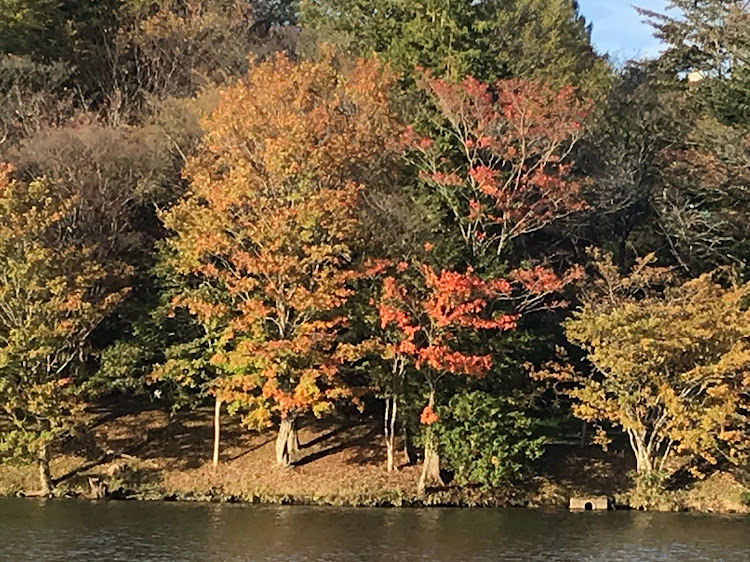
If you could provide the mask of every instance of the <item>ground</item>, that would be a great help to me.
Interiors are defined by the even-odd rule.
[[[292,468],[275,466],[274,431],[255,432],[240,428],[235,417],[223,416],[221,463],[216,469],[211,465],[212,437],[212,411],[204,410],[171,414],[156,408],[113,411],[103,408],[91,412],[94,427],[64,444],[51,464],[57,495],[89,496],[89,477],[100,478],[114,496],[147,499],[168,499],[350,505],[483,505],[543,507],[565,507],[571,495],[606,495],[627,506],[632,485],[628,474],[633,468],[626,448],[606,453],[596,447],[581,447],[573,443],[550,445],[535,467],[536,476],[517,486],[495,491],[449,486],[420,497],[417,493],[419,466],[402,464],[394,474],[385,471],[385,451],[378,420],[364,418],[357,422],[306,420],[299,432],[301,451]],[[727,473],[718,472],[671,492],[663,508],[721,512],[750,512],[744,500],[748,490]],[[0,495],[20,494],[37,488],[36,467],[0,465]]]

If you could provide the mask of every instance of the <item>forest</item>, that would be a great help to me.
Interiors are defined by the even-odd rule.
[[[417,498],[448,488],[490,494],[534,481],[555,442],[617,453],[628,468],[628,502],[635,507],[669,506],[669,491],[716,474],[728,475],[750,506],[750,4],[747,0],[670,0],[668,14],[639,10],[665,47],[658,57],[632,61],[614,60],[592,48],[590,27],[573,0],[11,0],[0,5],[0,461],[0,472],[32,468],[38,495],[59,493],[63,469],[56,462],[89,437],[105,415],[116,432],[123,405],[167,413],[206,412],[213,429],[192,444],[205,454],[205,479],[230,462],[224,447],[225,434],[273,435],[266,468],[282,480],[305,468],[301,432],[318,424],[368,424],[376,429],[377,468],[384,484],[407,473]]]

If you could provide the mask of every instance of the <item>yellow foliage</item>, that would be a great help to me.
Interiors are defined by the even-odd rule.
[[[629,274],[621,275],[609,256],[593,252],[598,275],[590,283],[583,305],[565,325],[567,338],[585,350],[592,371],[587,375],[571,376],[568,368],[547,369],[540,374],[543,378],[570,383],[566,390],[574,399],[574,414],[587,421],[608,421],[625,429],[637,457],[639,471],[661,471],[670,452],[677,450],[699,456],[714,464],[721,456],[735,463],[747,455],[750,396],[750,312],[747,307],[750,285],[733,284],[721,270],[684,282],[676,280],[668,270],[652,266],[653,256],[639,260]]]

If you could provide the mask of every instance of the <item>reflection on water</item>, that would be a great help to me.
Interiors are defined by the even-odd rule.
[[[557,560],[750,560],[750,522],[749,518],[631,512],[587,513],[548,513],[530,510],[454,509],[356,509],[126,502],[40,501],[11,499],[0,500],[0,560],[17,561],[79,560],[210,561],[259,560]]]

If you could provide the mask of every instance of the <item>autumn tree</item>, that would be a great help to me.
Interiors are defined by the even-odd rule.
[[[500,255],[515,238],[535,232],[562,218],[585,208],[581,181],[574,173],[569,156],[582,133],[589,106],[577,99],[575,91],[570,88],[558,90],[542,84],[518,80],[504,80],[490,86],[469,76],[457,83],[431,77],[427,72],[423,86],[431,93],[443,123],[445,136],[421,136],[409,129],[404,138],[419,169],[421,178],[446,206],[466,245],[474,256],[480,256],[490,250]],[[455,150],[450,146],[457,143]]]
[[[211,84],[224,85],[247,73],[249,52],[259,56],[279,50],[293,49],[295,33],[278,25],[289,21],[289,2],[269,2],[222,0],[202,0],[194,2],[168,1],[145,3],[130,0],[123,2],[119,10],[120,25],[111,47],[113,60],[110,74],[103,78],[112,81],[102,85],[105,92],[124,99],[112,99],[110,103],[122,103],[137,107],[168,96],[190,97]]]
[[[565,161],[581,134],[588,107],[577,100],[573,89],[556,90],[547,86],[516,80],[504,80],[492,88],[470,77],[457,84],[425,74],[424,88],[432,94],[438,111],[440,127],[432,135],[420,135],[410,127],[401,138],[410,161],[419,169],[424,188],[416,198],[425,196],[442,211],[440,249],[435,251],[429,261],[446,275],[453,275],[456,283],[468,283],[458,295],[444,297],[457,305],[461,298],[472,298],[471,284],[485,296],[484,304],[476,309],[469,307],[477,323],[489,311],[530,312],[548,296],[565,286],[578,273],[575,268],[561,278],[545,268],[517,268],[509,278],[496,273],[511,270],[506,261],[512,241],[541,230],[558,220],[585,208],[580,181],[572,175],[570,162]],[[416,299],[408,308],[419,311],[415,325],[401,327],[381,338],[386,342],[384,358],[390,361],[392,375],[386,400],[386,445],[389,469],[393,462],[394,421],[399,400],[398,393],[409,371],[425,363],[392,351],[411,330],[415,335],[433,324],[431,317],[423,310],[429,290],[450,292],[450,288],[433,286],[434,279],[417,266],[420,275],[408,275],[409,264],[404,261],[404,272],[386,279],[383,293],[388,301],[398,295],[389,284],[401,282],[402,299]],[[486,353],[478,354],[479,342],[466,337],[466,333],[501,332],[499,325],[470,329],[468,317],[454,327],[464,334],[460,339],[456,333],[447,336],[458,356],[490,358]],[[426,451],[422,487],[430,480],[439,482],[437,455],[432,444]],[[488,288],[502,282],[507,284],[509,294],[492,293]],[[428,406],[434,408],[434,385],[425,374],[431,397]],[[487,373],[492,365],[490,360],[480,374]],[[441,372],[467,373],[457,368]],[[392,323],[387,319],[381,329]]]
[[[594,252],[596,275],[585,295],[583,305],[564,326],[569,340],[583,348],[591,368],[590,374],[572,372],[570,368],[554,369],[545,375],[568,385],[575,415],[594,424],[608,423],[625,430],[637,462],[637,471],[642,478],[659,476],[673,452],[701,457],[713,464],[722,458],[736,464],[747,455],[747,419],[750,376],[750,314],[746,306],[750,286],[723,282],[724,274],[719,271],[680,283],[668,269],[653,266],[653,255],[640,259],[629,273],[622,275],[608,255]],[[599,437],[607,442],[602,428]]]
[[[340,331],[348,322],[342,309],[352,293],[349,284],[360,272],[356,265],[360,198],[393,156],[389,144],[399,133],[387,99],[393,76],[375,58],[359,60],[341,71],[328,54],[319,61],[294,63],[282,55],[255,65],[245,79],[223,91],[217,108],[205,121],[204,148],[189,162],[185,172],[191,183],[190,192],[180,203],[163,215],[164,223],[175,234],[168,242],[167,261],[189,286],[174,302],[203,322],[222,315],[227,319],[222,337],[227,349],[211,358],[228,375],[216,383],[215,398],[243,411],[246,426],[259,428],[280,420],[276,451],[279,465],[288,465],[297,450],[296,422],[306,411],[320,416],[330,411],[338,400],[353,396],[339,375],[341,359],[336,352]]]
[[[9,166],[0,168],[0,270],[0,401],[4,420],[9,424],[0,437],[0,453],[12,459],[25,460],[32,458],[38,462],[41,494],[49,495],[52,485],[50,469],[51,448],[60,437],[69,433],[75,425],[83,404],[81,395],[85,374],[81,366],[91,334],[126,294],[127,267],[116,261],[100,261],[95,246],[83,244],[78,227],[77,201],[71,196],[63,196],[54,184],[42,179],[27,183],[11,180]]]
[[[491,353],[481,351],[472,337],[481,332],[500,333],[515,329],[521,316],[545,308],[564,305],[561,301],[548,301],[549,296],[560,291],[578,276],[577,270],[561,278],[547,269],[517,270],[506,278],[483,279],[470,268],[463,272],[444,269],[438,272],[427,263],[408,264],[404,262],[396,267],[395,273],[383,277],[382,293],[377,303],[381,329],[385,330],[382,352],[383,358],[391,362],[394,376],[401,385],[407,369],[413,369],[423,376],[429,390],[426,407],[421,411],[420,422],[426,427],[423,471],[420,476],[419,489],[424,490],[426,486],[441,483],[439,457],[435,434],[430,426],[439,421],[436,413],[438,382],[443,376],[458,375],[481,378],[492,368],[493,360]],[[390,420],[386,419],[386,426],[391,425],[390,434],[386,431],[386,444],[390,470],[393,457],[393,429],[397,403],[395,393],[390,399]]]

